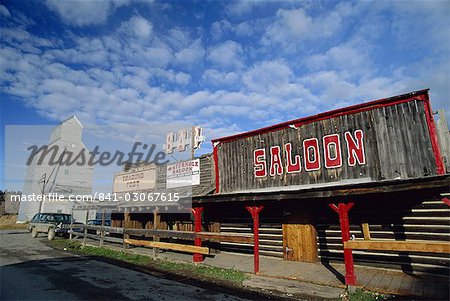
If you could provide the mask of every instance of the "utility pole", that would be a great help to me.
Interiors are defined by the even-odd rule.
[[[194,125],[191,129],[191,160],[194,160],[195,156],[195,127]]]
[[[46,173],[44,173],[42,178],[41,179],[38,183],[38,184],[42,183],[41,196],[41,201],[39,205],[39,211],[37,212],[41,213],[44,200],[44,195],[46,183],[47,182],[46,179]]]

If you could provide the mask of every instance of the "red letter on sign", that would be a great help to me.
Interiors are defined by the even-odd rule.
[[[271,156],[270,174],[271,176],[275,176],[275,173],[279,175],[282,175],[283,173],[283,168],[281,160],[280,147],[278,146],[274,146],[270,148]],[[276,171],[275,169],[276,167]]]
[[[287,163],[287,173],[291,173],[300,172],[301,170],[301,160],[299,155],[296,155],[293,161],[292,156],[292,148],[291,143],[287,143],[285,146],[286,159]]]
[[[341,167],[342,165],[341,149],[339,135],[337,134],[333,134],[331,135],[327,135],[323,137],[323,143],[325,163],[325,167],[328,168],[334,168]]]
[[[255,177],[265,177],[267,174],[267,169],[266,162],[265,157],[266,159],[265,153],[265,149],[258,149],[254,151],[254,173]]]
[[[356,130],[354,134],[356,139],[356,142],[355,140],[350,133],[351,132],[345,132],[345,137],[347,145],[348,155],[348,164],[353,167],[356,163],[356,159],[360,165],[366,164],[365,163],[365,156],[363,140],[363,134],[362,130]]]
[[[319,148],[318,144],[318,140],[315,138],[310,138],[312,139],[307,139],[303,141],[303,147],[305,166],[305,170],[307,171],[311,171],[320,169]]]

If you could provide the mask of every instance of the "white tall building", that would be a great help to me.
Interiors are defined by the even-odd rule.
[[[27,169],[23,191],[23,195],[57,193],[64,196],[73,195],[90,195],[92,192],[92,184],[94,167],[87,164],[90,156],[89,151],[82,141],[82,134],[83,126],[76,116],[72,116],[62,122],[53,129],[48,146],[47,153],[40,162],[42,151],[35,156]],[[29,221],[37,212],[53,212],[70,213],[71,205],[67,199],[61,202],[45,202],[43,203],[32,201],[21,202],[19,209],[18,221],[21,222]],[[66,164],[67,161],[72,161],[82,152],[84,152],[85,161],[80,164]],[[81,158],[76,161],[81,163]],[[71,155],[70,160],[67,157]]]

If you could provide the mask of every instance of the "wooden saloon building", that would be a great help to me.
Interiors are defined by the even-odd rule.
[[[200,168],[201,180],[192,190],[193,214],[143,214],[130,210],[127,217],[122,213],[113,214],[113,225],[126,228],[168,229],[183,231],[202,231],[233,235],[254,233],[255,244],[250,241],[200,241],[194,243],[220,252],[251,253],[258,252],[263,256],[277,257],[281,260],[318,263],[343,262],[346,267],[345,283],[353,286],[357,282],[353,269],[354,264],[393,268],[405,271],[450,275],[450,225],[449,190],[450,184],[448,142],[448,129],[438,133],[431,109],[428,90],[423,90],[361,104],[283,123],[236,135],[213,140],[213,154],[202,156]],[[159,176],[156,190],[164,188],[164,176]]]

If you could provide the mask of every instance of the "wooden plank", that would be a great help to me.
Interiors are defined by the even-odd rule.
[[[154,230],[158,229],[160,222],[160,216],[157,209],[153,210],[153,228]],[[153,247],[152,253],[153,257],[156,257],[157,253],[159,253],[159,250],[156,248],[158,247]],[[153,235],[153,242],[156,242],[160,240],[160,237],[156,235]]]
[[[390,292],[398,293],[399,292],[405,277],[405,274],[403,273],[399,274],[397,274],[392,276],[392,280],[390,284],[387,289]]]
[[[143,229],[124,229],[125,233],[131,235],[145,235],[158,236],[164,238],[175,238],[189,240],[193,240],[196,238],[200,238],[205,240],[216,241],[244,243],[253,243],[253,235],[247,234],[222,233],[220,232],[198,232],[196,233],[188,231],[163,230]]]
[[[130,214],[127,208],[125,208],[124,215],[124,228],[129,228],[128,227],[130,226]],[[124,250],[128,249],[128,245],[125,242],[125,240],[129,238],[129,236],[130,235],[126,234],[125,229],[124,229],[123,240],[123,248]]]
[[[86,245],[86,239],[88,232],[87,234],[87,229],[88,228],[84,227],[84,231],[82,232],[84,232],[83,243],[83,247],[87,246]],[[86,212],[85,221],[85,225],[87,225],[89,217],[89,209],[87,209]]]
[[[81,232],[72,231],[70,232],[74,235],[72,236],[79,237],[83,237],[83,241],[85,241],[85,238],[91,238],[89,239],[99,240],[100,237],[94,234],[85,233]]]
[[[441,253],[450,253],[450,243],[442,242],[418,241],[380,241],[372,240],[370,241],[350,241],[344,242],[344,248],[360,250],[371,250],[394,251],[403,251],[418,252]]]
[[[105,209],[102,209],[102,219],[101,223],[100,238],[99,246],[102,247],[104,242],[105,233],[104,229],[105,223],[106,213]]]
[[[399,293],[405,295],[409,295],[411,294],[411,290],[415,279],[413,276],[409,275],[405,275],[405,276],[400,288],[399,289]]]
[[[200,238],[204,240],[215,241],[226,242],[247,243],[253,243],[253,235],[230,234],[226,233],[215,233],[199,232],[195,234],[194,233],[195,237]]]
[[[89,230],[95,230],[95,231],[104,229],[105,231],[106,232],[114,233],[123,234],[123,228],[119,227],[116,227],[104,226],[103,229],[102,226],[88,225],[87,226],[83,226],[83,228],[85,227]]]
[[[377,287],[379,289],[383,291],[386,291],[390,285],[393,279],[398,273],[394,273],[387,271],[386,271],[383,276]]]
[[[357,271],[357,277],[358,285],[363,285],[361,286],[366,287],[370,281],[371,281],[375,274],[369,269],[362,269],[362,271]]]
[[[189,245],[171,243],[151,241],[147,241],[131,239],[125,239],[124,242],[131,245],[148,247],[165,249],[184,252],[193,253],[198,253],[208,255],[209,253],[209,248],[205,247],[200,247]]]
[[[423,282],[421,278],[415,278],[413,284],[412,288],[411,289],[411,293],[414,295],[418,296],[422,296],[423,292]]]
[[[370,232],[369,225],[368,223],[362,223],[362,230],[364,237],[365,240],[370,240],[371,238]]]
[[[374,277],[368,282],[367,287],[370,288],[378,288],[380,284],[383,280],[385,278],[386,272],[387,271],[381,270],[376,270]]]
[[[193,240],[195,239],[195,235],[193,232],[185,231],[166,230],[150,229],[124,229],[125,233],[132,235],[139,235],[158,236],[161,238],[176,238],[189,240]]]

